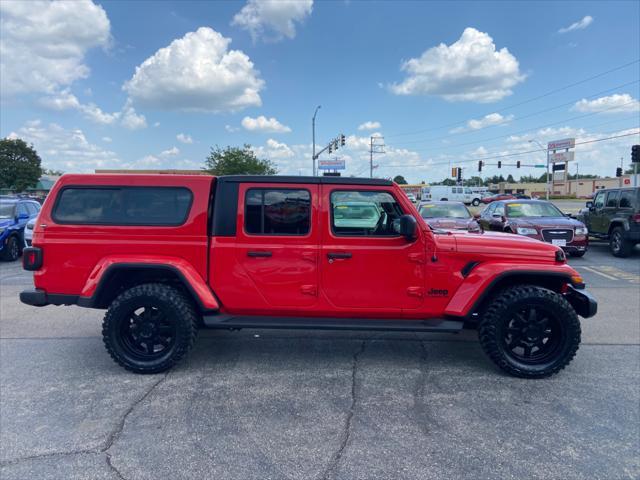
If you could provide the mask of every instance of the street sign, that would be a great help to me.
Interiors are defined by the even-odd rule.
[[[549,156],[549,161],[552,163],[567,162],[574,161],[575,159],[575,152],[571,151],[566,151],[568,152],[561,152],[551,153]]]
[[[560,171],[564,171],[565,169],[565,164],[563,163],[558,163],[560,164],[555,164],[552,166],[552,170],[553,172]]]
[[[567,138],[569,139],[556,140],[548,143],[548,150],[560,150],[567,149],[575,147],[575,138]]]
[[[344,170],[346,167],[344,159],[332,159],[328,160],[319,160],[318,165],[318,169],[323,170]]]
[[[535,163],[534,168],[546,168],[546,165],[542,164],[536,164]]]

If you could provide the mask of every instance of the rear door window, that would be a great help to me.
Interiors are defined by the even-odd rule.
[[[632,190],[626,190],[621,192],[620,200],[619,205],[620,208],[636,208],[636,191]]]
[[[183,224],[186,220],[191,206],[193,195],[189,189],[182,187],[65,187],[60,193],[54,206],[52,218],[56,223],[65,224],[163,226],[175,226]]]
[[[247,190],[245,197],[245,213],[244,226],[246,233],[254,235],[307,235],[310,230],[311,208],[311,195],[308,190],[296,189],[276,189],[256,188]]]

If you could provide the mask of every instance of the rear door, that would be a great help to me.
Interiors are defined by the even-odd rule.
[[[362,310],[368,315],[398,314],[403,310],[419,309],[423,302],[425,279],[424,275],[426,251],[424,233],[419,231],[416,240],[409,241],[395,232],[393,224],[402,214],[413,213],[399,198],[394,189],[366,186],[322,185],[321,198],[322,202],[322,240],[320,252],[321,284],[322,292],[333,308],[340,312]]]
[[[318,185],[307,184],[300,186],[287,184],[241,183],[238,194],[238,223],[235,252],[236,264],[240,270],[239,274],[248,279],[248,286],[254,290],[245,292],[247,300],[257,295],[262,298],[266,308],[280,309],[314,306],[318,297],[318,256],[319,240],[316,214],[311,213],[317,211]],[[242,305],[233,305],[238,309]]]

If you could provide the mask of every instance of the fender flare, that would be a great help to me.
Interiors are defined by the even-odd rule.
[[[107,287],[110,278],[116,271],[131,269],[148,269],[169,271],[177,276],[183,285],[191,295],[202,311],[216,311],[220,309],[220,303],[204,279],[190,263],[180,257],[156,257],[143,259],[136,257],[120,256],[116,257],[107,257],[98,262],[90,274],[83,288],[78,301],[78,305],[97,308],[102,308],[98,303],[101,294]]]
[[[494,290],[497,284],[512,277],[524,277],[565,281],[570,284],[572,275],[576,275],[567,264],[557,265],[525,265],[519,266],[491,263],[484,264],[480,263],[468,275],[451,298],[445,309],[445,316],[470,318]],[[490,270],[499,270],[501,273],[494,273]]]

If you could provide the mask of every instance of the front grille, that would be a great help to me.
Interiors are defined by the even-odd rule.
[[[574,233],[572,229],[543,229],[542,234],[544,241],[548,242],[552,242],[552,240],[557,239],[562,239],[569,243],[573,240]]]

